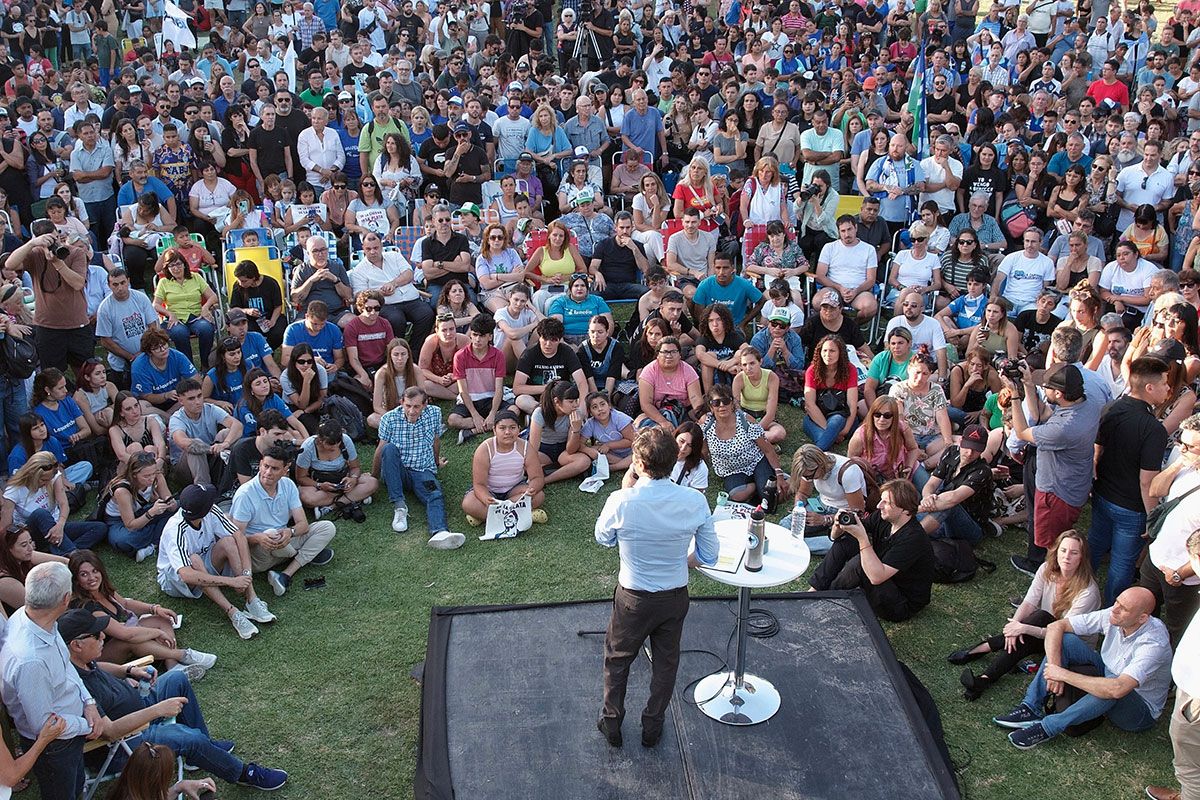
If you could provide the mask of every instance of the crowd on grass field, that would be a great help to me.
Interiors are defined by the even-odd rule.
[[[394,532],[408,531],[410,498],[424,506],[429,547],[451,551],[467,542],[449,523],[447,493],[473,527],[519,502],[543,525],[547,483],[584,481],[607,469],[634,485],[631,451],[641,428],[669,430],[679,452],[669,480],[705,493],[712,480],[729,504],[762,505],[822,557],[811,587],[862,590],[881,619],[908,620],[930,603],[931,583],[971,574],[981,540],[1015,527],[1027,541],[1010,564],[1032,580],[1002,631],[970,630],[956,653],[966,701],[1033,676],[1015,710],[994,720],[1021,749],[1107,721],[1128,732],[1147,731],[1168,710],[1178,787],[1148,787],[1151,798],[1200,797],[1200,454],[1200,220],[1200,2],[1184,0],[1166,14],[1102,0],[900,0],[676,3],[671,0],[319,0],[315,2],[9,0],[0,21],[0,429],[7,455],[0,511],[0,692],[23,755],[0,748],[0,787],[17,786],[31,770],[45,800],[77,798],[84,783],[85,743],[139,732],[111,798],[197,797],[212,780],[174,782],[174,754],[224,781],[275,790],[288,774],[233,755],[234,742],[212,738],[191,686],[217,659],[176,639],[184,608],[206,597],[246,640],[277,619],[255,588],[258,573],[277,599],[332,559],[336,527],[365,522],[364,506],[387,493]],[[101,558],[154,562],[161,597],[129,599],[111,581]],[[443,443],[472,451],[470,483],[442,482]],[[368,466],[356,448],[378,442]],[[147,656],[160,671],[125,665]]]

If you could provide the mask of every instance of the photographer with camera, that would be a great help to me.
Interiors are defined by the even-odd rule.
[[[798,243],[803,253],[820,253],[824,246],[838,238],[838,233],[836,220],[840,196],[832,187],[832,181],[829,171],[820,168],[813,175],[811,181],[802,187],[797,196],[796,209]]]
[[[530,42],[534,39],[542,38],[546,19],[536,5],[528,0],[515,0],[503,22],[507,31],[507,52],[517,61],[530,53]]]
[[[12,253],[5,264],[15,273],[28,272],[32,280],[35,301],[34,312],[34,341],[42,367],[54,367],[65,370],[69,362],[77,366],[94,354],[95,338],[89,323],[86,298],[83,291],[87,278],[87,246],[82,242],[67,243],[66,236],[58,233],[53,222],[44,218],[30,223],[32,238]]]
[[[906,621],[929,604],[934,571],[934,555],[929,539],[916,520],[918,497],[916,488],[908,480],[890,480],[881,487],[878,511],[863,519],[853,512],[843,511],[836,514],[831,535],[833,545],[809,581],[813,591],[862,589],[877,616],[890,621]]]

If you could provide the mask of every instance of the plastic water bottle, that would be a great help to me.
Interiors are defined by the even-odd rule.
[[[791,526],[790,524],[791,535],[795,538],[803,539],[805,535],[806,525],[806,509],[803,503],[796,501],[791,516]]]
[[[752,572],[762,571],[763,563],[763,558],[765,542],[765,516],[761,507],[757,507],[751,514],[748,526],[748,539],[746,561],[746,570]]]
[[[146,698],[150,694],[151,682],[156,674],[155,668],[151,666],[148,666],[144,668],[149,677],[140,679],[138,683],[138,692],[141,698]]]

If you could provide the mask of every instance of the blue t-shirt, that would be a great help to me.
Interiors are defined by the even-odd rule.
[[[43,419],[46,425],[51,439],[59,442],[64,449],[70,445],[69,437],[80,430],[75,420],[83,415],[81,409],[70,395],[59,401],[57,410],[51,410],[41,403],[34,407],[34,412]]]
[[[212,368],[206,373],[214,387],[212,399],[228,403],[235,406],[239,403],[242,397],[245,372],[241,371],[227,374],[222,382],[218,377],[216,368]]]
[[[338,325],[327,322],[315,336],[309,332],[305,325],[305,321],[301,319],[292,323],[286,328],[283,342],[284,346],[292,347],[304,343],[310,344],[315,355],[331,365],[334,361],[334,351],[343,349],[343,338],[342,333]]]
[[[197,372],[191,360],[175,349],[170,349],[164,369],[160,371],[153,365],[148,355],[144,353],[137,356],[131,368],[131,388],[134,394],[140,397],[149,394],[160,394],[174,390],[180,379],[196,375]]]
[[[128,181],[120,187],[117,197],[118,206],[134,205],[143,194],[153,193],[164,207],[174,196],[165,183],[155,176],[147,176],[143,189],[140,193],[135,191],[132,180]]]
[[[10,475],[26,463],[27,457],[24,445],[18,442],[10,453],[7,462]],[[50,452],[54,454],[59,464],[65,464],[67,460],[63,447],[55,438],[51,437],[44,442],[40,452]]]
[[[242,343],[243,362],[247,371],[257,368],[265,369],[263,362],[265,358],[271,356],[272,350],[263,334],[255,331],[247,331],[246,336]]]
[[[582,303],[576,302],[565,294],[559,294],[550,304],[547,310],[547,315],[562,315],[565,334],[569,336],[586,336],[589,322],[592,317],[597,315],[611,312],[610,306],[598,295],[589,294]]]
[[[693,302],[698,306],[707,307],[715,302],[719,302],[729,308],[735,324],[740,326],[746,315],[762,297],[762,292],[755,287],[752,282],[736,274],[728,286],[721,286],[717,281],[716,276],[709,276],[700,282],[694,295]]]
[[[985,293],[975,299],[964,293],[948,304],[958,329],[968,328],[981,322],[989,296]]]
[[[236,405],[235,416],[243,425],[243,438],[254,437],[257,433],[257,416],[251,413],[243,400]],[[291,417],[294,413],[286,404],[279,395],[272,393],[265,402],[262,410],[274,409],[278,411],[286,418]]]

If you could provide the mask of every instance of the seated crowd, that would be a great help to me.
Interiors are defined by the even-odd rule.
[[[1116,5],[1092,22],[1090,5],[934,4],[919,13],[902,3],[686,6],[597,0],[589,29],[565,6],[558,25],[538,3],[427,4],[410,0],[287,4],[278,18],[219,0],[193,12],[199,47],[163,37],[162,4],[96,8],[79,2],[51,18],[20,9],[0,35],[0,440],[6,448],[0,504],[0,693],[26,755],[0,748],[0,786],[34,772],[45,800],[79,796],[86,740],[142,732],[114,797],[134,797],[159,753],[174,753],[225,781],[277,790],[288,774],[232,756],[233,741],[212,739],[191,686],[217,659],[176,640],[177,609],[120,594],[102,559],[154,560],[160,593],[182,603],[207,598],[245,640],[279,619],[256,590],[256,574],[277,599],[334,558],[333,539],[385,491],[398,535],[410,530],[410,499],[423,506],[428,547],[448,551],[466,545],[450,516],[479,528],[515,503],[546,525],[549,483],[639,482],[630,458],[639,429],[669,430],[679,451],[670,480],[705,494],[716,477],[725,503],[762,506],[822,558],[808,579],[812,589],[860,589],[883,620],[914,618],[986,537],[1022,528],[1025,546],[1009,562],[1033,582],[999,634],[981,624],[950,657],[969,701],[1024,665],[1034,677],[1019,705],[994,720],[1021,749],[1108,720],[1124,731],[1152,728],[1176,685],[1171,731],[1181,789],[1149,787],[1152,798],[1200,798],[1193,661],[1200,655],[1200,497],[1200,270],[1200,56],[1193,13],[1181,6],[1167,22]],[[470,478],[447,481],[443,445],[470,448]],[[149,793],[197,795],[214,784],[182,780]],[[121,665],[148,656],[163,672]]]

